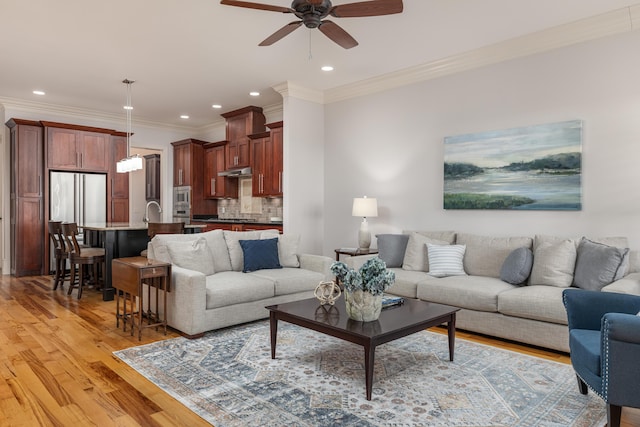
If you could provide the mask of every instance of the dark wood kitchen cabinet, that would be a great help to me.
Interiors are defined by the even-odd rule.
[[[226,167],[225,156],[225,146],[228,141],[221,141],[219,142],[206,144],[204,147],[205,151],[205,171],[204,194],[205,198],[217,199],[224,198],[238,198],[238,179],[218,176],[218,173],[225,171]]]
[[[125,133],[119,133],[111,136],[109,167],[109,179],[107,193],[107,204],[108,208],[107,213],[107,222],[129,222],[129,173],[117,173],[117,162],[127,156],[127,142]]]
[[[10,264],[11,274],[16,276],[39,275],[43,273],[44,244],[43,236],[45,227],[44,210],[44,179],[43,126],[38,122],[16,119],[11,119],[6,123],[10,130],[10,216],[10,240],[11,260]]]
[[[75,126],[63,127],[56,123],[42,122],[45,127],[46,137],[47,165],[49,169],[95,172],[108,172],[110,155],[110,135],[106,133],[96,132],[89,128],[84,128]]]
[[[128,174],[116,174],[116,161],[126,156],[126,142],[123,132],[107,129],[44,121],[35,121],[12,118],[6,124],[10,130],[10,222],[11,274],[18,276],[47,274],[49,270],[49,240],[47,224],[50,218],[49,183],[50,172],[59,171],[100,173],[106,175],[107,181],[105,198],[107,215],[107,221],[128,222]]]
[[[204,145],[209,142],[191,138],[171,143],[174,148],[174,187],[179,186],[191,186],[191,214],[197,214],[195,215],[217,213],[217,201],[205,198],[204,187],[205,180],[204,169]]]
[[[226,169],[232,169],[246,167],[250,166],[250,138],[247,136],[265,131],[265,124],[266,120],[261,107],[249,106],[244,108],[226,113],[221,115],[226,119],[226,138],[228,142],[225,149]]]
[[[256,197],[277,197],[282,196],[283,154],[283,122],[278,122],[267,125],[271,131],[250,135],[251,143],[252,169],[252,194]]]
[[[153,201],[160,202],[160,154],[150,154],[144,156],[145,162],[145,195],[146,201]]]

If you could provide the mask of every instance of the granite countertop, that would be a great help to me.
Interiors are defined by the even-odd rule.
[[[78,225],[79,228],[90,230],[104,231],[111,230],[144,230],[148,228],[148,224],[143,222],[129,223],[124,223],[90,223]],[[205,227],[204,225],[194,224],[185,224],[185,228],[201,228]]]

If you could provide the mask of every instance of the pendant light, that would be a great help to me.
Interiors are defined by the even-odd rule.
[[[131,130],[131,112],[133,108],[131,101],[131,87],[135,80],[124,79],[122,82],[126,85],[126,103],[124,107],[126,114],[126,144],[127,148],[126,157],[117,162],[117,173],[125,173],[142,169],[143,165],[142,159],[138,154],[130,155],[130,138],[132,133]]]

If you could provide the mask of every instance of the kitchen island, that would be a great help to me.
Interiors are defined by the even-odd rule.
[[[113,300],[115,291],[112,285],[112,277],[111,262],[116,258],[139,256],[141,251],[147,248],[148,241],[147,228],[147,223],[91,223],[78,226],[84,231],[84,243],[94,247],[103,247],[105,250],[105,265],[103,290],[103,300],[108,301]],[[200,233],[205,227],[201,225],[185,225],[185,233]]]

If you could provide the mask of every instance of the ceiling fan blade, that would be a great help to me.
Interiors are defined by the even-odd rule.
[[[225,5],[247,8],[254,9],[269,11],[279,12],[286,13],[292,13],[295,11],[286,7],[270,5],[259,3],[250,2],[234,0],[221,0],[220,4]]]
[[[401,13],[403,10],[403,4],[402,0],[378,0],[376,1],[365,1],[356,3],[344,4],[333,7],[330,14],[335,17],[364,17],[377,16]]]
[[[323,20],[318,28],[324,34],[330,39],[345,49],[349,49],[354,47],[358,45],[357,41],[343,29],[338,25],[333,22],[328,20]]]
[[[266,39],[259,44],[259,46],[269,46],[283,38],[298,28],[302,25],[302,21],[296,21],[288,24],[281,28],[271,35]]]

